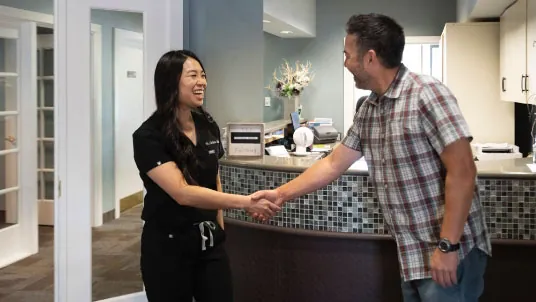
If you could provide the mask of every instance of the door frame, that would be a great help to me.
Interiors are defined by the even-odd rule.
[[[103,222],[102,199],[102,91],[101,85],[102,79],[102,29],[100,25],[96,24],[91,24],[91,32],[93,35],[93,56],[92,54],[94,75],[93,79],[95,95],[93,97],[94,101],[93,116],[94,131],[92,136],[93,140],[93,150],[100,150],[100,152],[94,152],[94,162],[95,166],[94,175],[95,179],[92,212],[93,221],[92,226],[95,227],[101,226]],[[10,21],[19,22],[34,22],[38,27],[54,28],[54,16],[47,14],[20,9],[7,6],[0,5],[0,18]],[[54,119],[57,119],[55,114]]]
[[[172,48],[183,48],[183,0],[56,0],[54,17],[56,26],[55,47],[55,65],[56,75],[55,90],[56,102],[58,109],[55,113],[55,132],[58,142],[55,155],[56,185],[55,190],[57,198],[55,205],[55,301],[59,302],[68,301],[91,302],[92,298],[92,240],[90,215],[93,168],[91,162],[91,141],[86,139],[91,133],[91,121],[90,114],[79,114],[91,111],[90,98],[90,62],[79,58],[89,57],[90,53],[88,23],[89,25],[91,8],[137,12],[143,13],[144,27],[144,117],[148,117],[155,109],[153,79],[154,69],[160,57]],[[144,294],[143,292],[111,298],[107,301],[140,301]]]

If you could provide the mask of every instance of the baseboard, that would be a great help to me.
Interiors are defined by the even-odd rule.
[[[103,213],[103,224],[114,220],[115,218],[115,209],[113,209],[107,212]]]
[[[121,199],[120,202],[120,211],[121,213],[125,211],[143,203],[143,190],[138,192]]]

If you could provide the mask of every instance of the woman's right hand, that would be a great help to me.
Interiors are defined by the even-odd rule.
[[[270,201],[266,199],[253,200],[252,195],[245,196],[248,200],[244,208],[252,217],[253,215],[263,217],[263,222],[268,218],[270,218],[280,211],[281,207]]]

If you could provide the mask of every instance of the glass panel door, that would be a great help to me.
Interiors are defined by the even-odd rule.
[[[43,34],[38,33],[37,46],[37,86],[38,92],[37,96],[38,144],[38,191],[39,213],[39,225],[53,226],[54,222],[54,119],[54,37],[53,33],[48,33],[42,28]]]
[[[35,24],[31,23],[18,24],[12,23],[5,23],[0,20],[0,240],[1,244],[0,253],[0,268],[17,261],[37,252],[37,223],[35,217],[36,202],[32,197],[36,195],[35,176],[28,176],[29,169],[36,163],[35,153],[29,153],[25,150],[35,149],[35,142],[27,144],[29,139],[35,138],[35,122],[30,121],[32,103],[24,103],[28,96],[35,95],[35,85],[30,84],[29,80],[35,77],[32,66],[35,62],[34,48],[32,52],[32,33],[35,33]],[[21,121],[25,121],[23,130]]]

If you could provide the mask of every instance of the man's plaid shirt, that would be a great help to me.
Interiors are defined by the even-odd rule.
[[[368,165],[370,178],[375,185],[385,221],[396,241],[401,272],[404,281],[431,278],[430,260],[438,242],[445,209],[445,183],[446,171],[439,156],[446,146],[462,138],[472,139],[468,126],[458,106],[455,98],[448,88],[433,77],[415,74],[402,65],[391,86],[382,97],[372,93],[356,114],[353,123],[342,143],[348,147],[362,152]],[[477,187],[476,185],[468,219],[464,227],[459,254],[460,261],[475,246],[491,256],[491,246]]]

